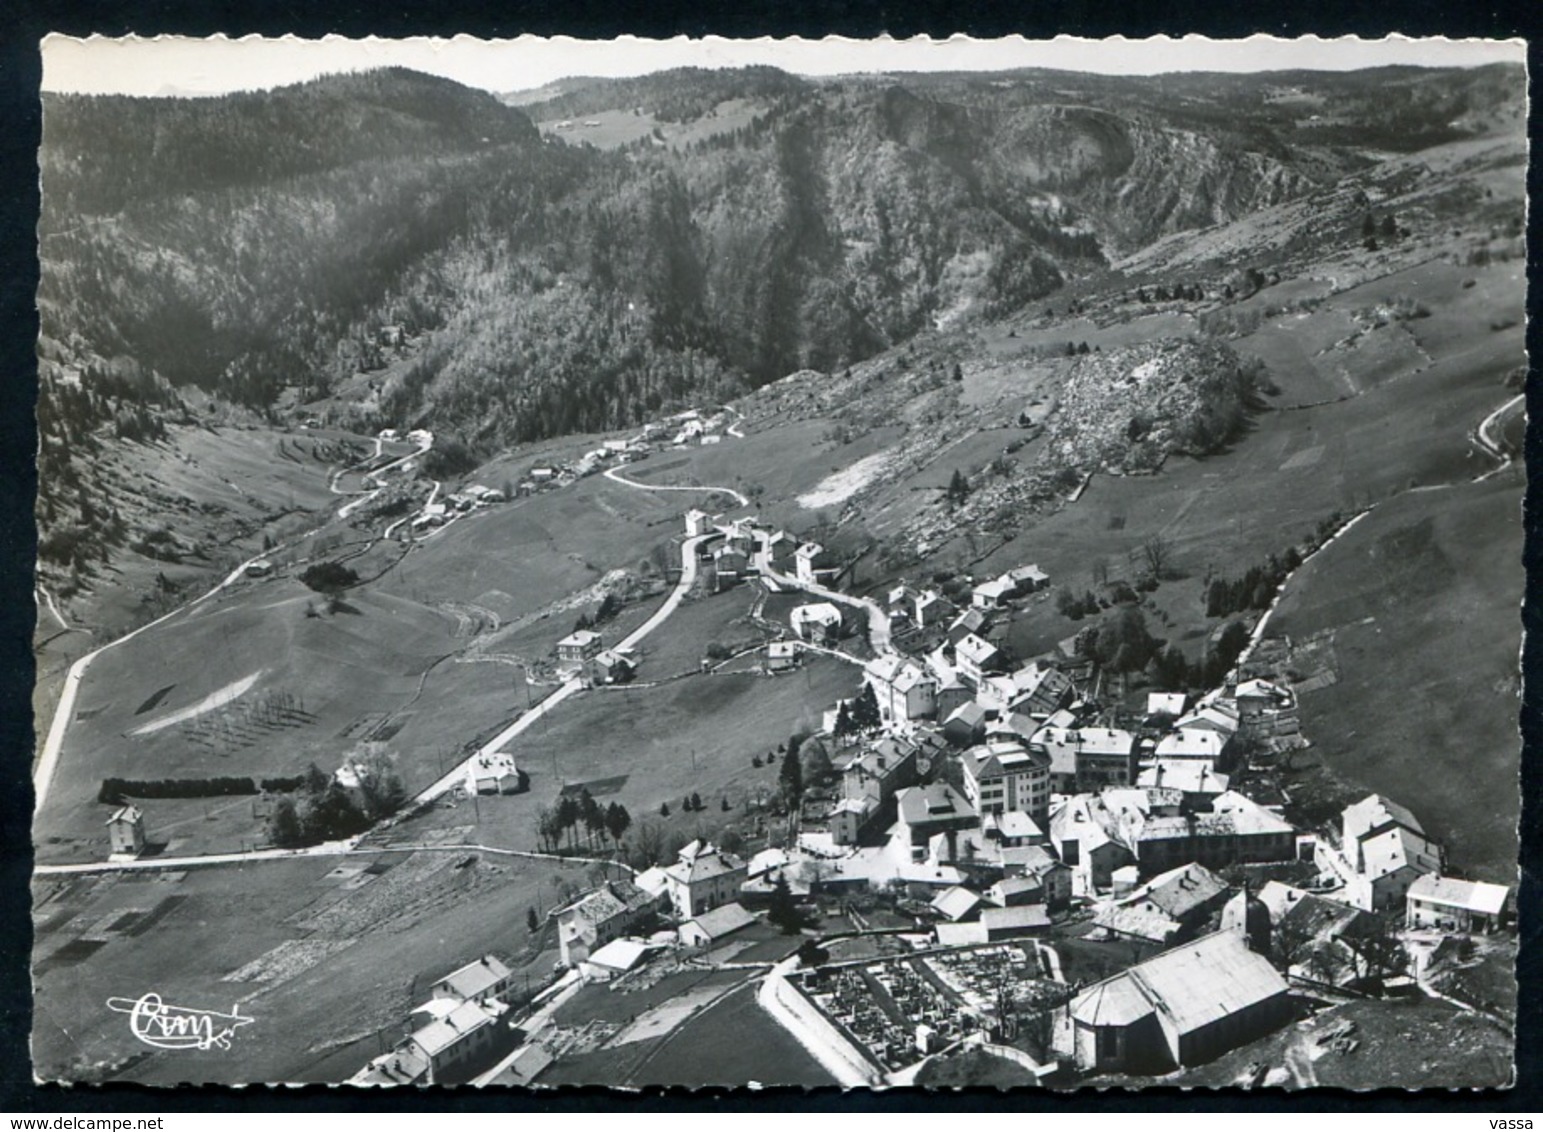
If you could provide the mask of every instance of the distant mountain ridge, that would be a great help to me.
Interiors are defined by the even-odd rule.
[[[125,357],[177,384],[197,384],[263,409],[291,386],[310,399],[372,375],[353,403],[364,422],[426,422],[481,449],[573,430],[626,426],[665,406],[738,393],[799,368],[833,370],[930,329],[1008,313],[1159,239],[1304,196],[1394,149],[1479,133],[1520,113],[1514,68],[1131,78],[1040,71],[805,79],[766,67],[724,72],[689,68],[631,79],[575,80],[522,107],[447,80],[396,69],[328,77],[278,90],[197,100],[46,96],[43,153],[43,356],[62,365]],[[735,119],[678,147],[652,135],[609,150],[540,133],[533,122],[615,111],[685,125],[732,104]],[[414,350],[381,352],[380,329],[404,326]]]
[[[399,68],[326,77],[275,91],[244,92],[204,98],[154,98],[45,94],[41,164],[45,231],[79,214],[110,214],[146,197],[237,187],[325,171],[380,158],[439,156],[536,140],[530,120],[489,95],[441,78]]]

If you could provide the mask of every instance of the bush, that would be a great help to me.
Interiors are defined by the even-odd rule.
[[[356,572],[340,563],[331,562],[314,564],[306,568],[299,576],[303,584],[317,592],[334,595],[358,583],[358,577]]]
[[[259,783],[260,788],[263,792],[276,793],[291,793],[301,788],[305,782],[305,775],[295,775],[264,778]]]

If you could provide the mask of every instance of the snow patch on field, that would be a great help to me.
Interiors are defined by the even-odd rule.
[[[892,449],[862,458],[847,468],[829,475],[810,491],[799,496],[797,500],[800,507],[811,510],[840,504],[864,488],[881,474],[896,457]]]
[[[178,710],[132,730],[129,734],[136,736],[147,735],[222,707],[236,700],[253,686],[263,674],[263,670],[259,670],[210,694],[191,706]]]

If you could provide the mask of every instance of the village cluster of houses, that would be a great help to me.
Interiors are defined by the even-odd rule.
[[[632,973],[660,954],[685,949],[698,954],[717,947],[758,920],[740,901],[750,871],[747,862],[705,841],[684,846],[675,862],[628,878],[611,878],[547,914],[555,926],[561,964],[568,974],[543,994],[572,983],[606,983]],[[528,1035],[513,1023],[512,1003],[531,1000],[529,980],[523,980],[525,994],[514,996],[516,978],[502,959],[490,954],[447,975],[431,987],[428,999],[411,1013],[405,1037],[366,1065],[353,1080],[358,1084],[431,1084],[467,1081],[513,1051],[526,1049],[539,1063],[523,1067],[530,1076],[549,1060],[538,1046],[522,1046]]]
[[[1021,663],[991,633],[999,613],[1045,587],[1045,573],[1030,565],[975,584],[963,609],[935,590],[897,584],[877,603],[836,593],[841,567],[824,548],[745,518],[730,520],[693,509],[684,520],[716,590],[756,577],[770,590],[803,589],[813,598],[790,613],[792,636],[767,643],[766,667],[774,672],[797,664],[803,648],[833,646],[847,626],[843,609],[862,604],[888,618],[862,679],[877,706],[878,725],[853,729],[855,701],[835,704],[822,721],[838,784],[804,810],[797,842],[744,859],[702,840],[684,847],[676,861],[604,883],[553,911],[562,965],[578,980],[603,982],[625,977],[662,952],[718,949],[758,920],[753,910],[784,890],[795,898],[868,889],[892,892],[924,923],[929,947],[976,949],[1047,937],[1069,914],[1091,915],[1094,936],[1128,940],[1155,954],[1069,996],[1054,1016],[1056,1052],[1084,1072],[1158,1072],[1202,1062],[1277,1028],[1294,1016],[1297,986],[1352,988],[1369,976],[1368,943],[1394,914],[1410,932],[1494,931],[1507,917],[1508,889],[1446,876],[1444,850],[1406,809],[1376,794],[1346,808],[1335,831],[1300,832],[1282,815],[1283,800],[1238,789],[1249,751],[1299,740],[1293,691],[1269,679],[1239,677],[1194,700],[1182,693],[1152,693],[1143,713],[1100,706],[1095,666],[1070,643]],[[558,642],[559,671],[600,684],[632,678],[634,658],[605,647],[602,632],[584,628]],[[386,1062],[431,1073],[442,1023],[464,1009],[454,1028],[473,1033],[486,1004],[448,1006]],[[1310,869],[1316,878],[1306,889],[1271,879],[1257,890],[1223,879],[1239,866],[1272,864]],[[484,767],[468,789],[496,790],[513,764]],[[678,434],[701,435],[687,415]]]
[[[708,951],[757,921],[756,916],[742,904],[751,867],[745,860],[709,842],[695,841],[682,848],[675,863],[648,869],[630,879],[610,880],[554,912],[562,965],[575,969],[588,981],[609,981],[631,971],[657,950],[682,947]]]
[[[515,489],[518,495],[528,495],[539,491],[568,486],[582,478],[638,460],[656,451],[687,448],[690,444],[711,445],[721,443],[730,415],[726,409],[707,414],[692,408],[659,421],[647,423],[637,434],[630,437],[605,439],[598,447],[585,452],[574,460],[539,462],[531,466],[519,481]]]
[[[1490,931],[1504,921],[1508,889],[1446,876],[1444,852],[1408,811],[1376,795],[1347,808],[1336,838],[1300,832],[1271,804],[1232,787],[1244,748],[1300,742],[1293,692],[1267,678],[1240,679],[1192,701],[1180,693],[1153,693],[1140,719],[1101,710],[1089,694],[1095,672],[1068,641],[1053,653],[1019,665],[989,634],[995,612],[1045,585],[1044,573],[1028,566],[973,587],[969,609],[959,610],[938,592],[899,584],[886,595],[894,648],[865,665],[864,679],[877,701],[882,726],[835,757],[840,784],[819,828],[806,828],[784,871],[798,892],[847,884],[903,888],[930,901],[936,939],[942,945],[977,946],[1044,932],[1073,901],[1093,907],[1099,930],[1170,949],[1077,998],[1064,1016],[1066,1049],[1082,1069],[1191,1065],[1279,1025],[1287,1015],[1288,977],[1342,987],[1367,973],[1356,944],[1373,916],[1400,912],[1408,930]],[[1258,894],[1237,892],[1216,875],[1230,866],[1310,862],[1319,877],[1311,892],[1272,881]],[[830,640],[840,628],[841,610],[832,602],[815,602],[794,611],[793,630],[802,640]],[[1286,960],[1270,954],[1268,932],[1283,922],[1313,945]],[[1184,1012],[1185,997],[1209,998],[1208,977],[1233,985],[1227,1009]],[[825,713],[824,730],[833,733],[847,703]]]
[[[508,501],[504,491],[474,483],[446,496],[443,501],[436,501],[426,504],[410,523],[411,528],[416,531],[442,526],[456,515],[468,513],[479,508]]]

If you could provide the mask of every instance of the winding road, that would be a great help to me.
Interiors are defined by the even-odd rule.
[[[1476,478],[1474,482],[1481,482],[1501,473],[1511,466],[1515,458],[1492,434],[1492,430],[1512,408],[1525,400],[1525,394],[1517,394],[1490,413],[1480,424],[1475,431],[1474,436],[1475,442],[1491,456],[1501,462],[1497,467]]]
[[[424,454],[432,447],[433,435],[429,434],[418,441],[418,447],[412,452],[388,463],[375,471],[364,474],[362,482],[377,484],[374,488],[363,493],[344,493],[337,486],[337,478],[353,468],[342,470],[333,477],[330,486],[334,494],[350,494],[358,496],[353,501],[343,506],[337,513],[338,518],[345,519],[356,510],[374,500],[386,486],[381,478],[387,473]],[[383,442],[377,437],[375,454],[370,459],[378,458]]]
[[[560,704],[584,690],[582,676],[575,675],[564,682],[539,703],[516,719],[470,756],[414,797],[413,805],[428,803],[449,792],[464,781],[469,768],[479,758],[499,751],[507,744]],[[682,545],[683,562],[681,576],[675,588],[657,610],[614,648],[625,649],[635,646],[666,621],[676,610],[696,581],[699,570],[697,546],[714,535],[701,535],[686,540]]]
[[[1492,430],[1508,411],[1525,399],[1525,394],[1518,394],[1502,404],[1485,417],[1473,432],[1473,440],[1485,452],[1500,462],[1496,467],[1471,479],[1410,488],[1410,493],[1445,490],[1471,483],[1481,483],[1508,469],[1514,463],[1514,456],[1492,437]],[[1238,666],[1248,660],[1261,640],[1272,615],[1285,596],[1288,586],[1306,564],[1331,546],[1376,509],[1374,503],[1355,515],[1311,553],[1304,558],[1297,568],[1285,577],[1276,588],[1274,595],[1251,632],[1248,642],[1238,658]]]
[[[621,474],[617,469],[611,468],[602,472],[605,477],[620,484],[636,489],[650,491],[693,492],[700,494],[726,494],[734,497],[739,506],[750,506],[750,501],[746,496],[734,489],[720,486],[660,485],[653,485],[629,479]]]
[[[69,669],[34,775],[35,800],[34,813],[41,811],[56,771],[64,738],[83,679],[92,662],[103,653],[209,600],[244,576],[246,568],[271,553],[270,549],[239,564],[219,583],[198,598],[79,658]],[[520,716],[477,751],[413,798],[414,804],[433,801],[463,782],[469,766],[479,757],[497,751],[561,703],[584,690],[582,679],[576,676],[563,683],[536,706]],[[265,849],[183,858],[154,858],[117,864],[112,867],[152,869],[289,858],[296,856],[338,855],[354,852],[356,840],[327,843],[301,850]],[[698,546],[716,533],[688,538],[682,545],[682,569],[678,584],[657,610],[615,647],[621,649],[633,647],[662,625],[676,610],[699,577]],[[40,866],[37,872],[87,872],[105,868],[99,861],[76,865]],[[380,469],[375,476],[423,453],[432,443],[431,437],[416,451]],[[338,518],[371,497],[372,493],[339,510]],[[288,546],[314,535],[320,526],[297,537]],[[441,485],[436,480],[429,502],[436,500]],[[654,490],[645,485],[619,481],[639,489]],[[707,489],[739,495],[729,489]]]
[[[868,613],[868,635],[870,645],[877,656],[886,657],[896,653],[892,643],[888,612],[871,599],[830,589],[815,583],[807,583],[794,576],[778,571],[772,566],[769,536],[764,532],[756,531],[757,548],[754,558],[756,567],[764,577],[769,577],[780,585],[803,591],[830,601],[860,607]]]

